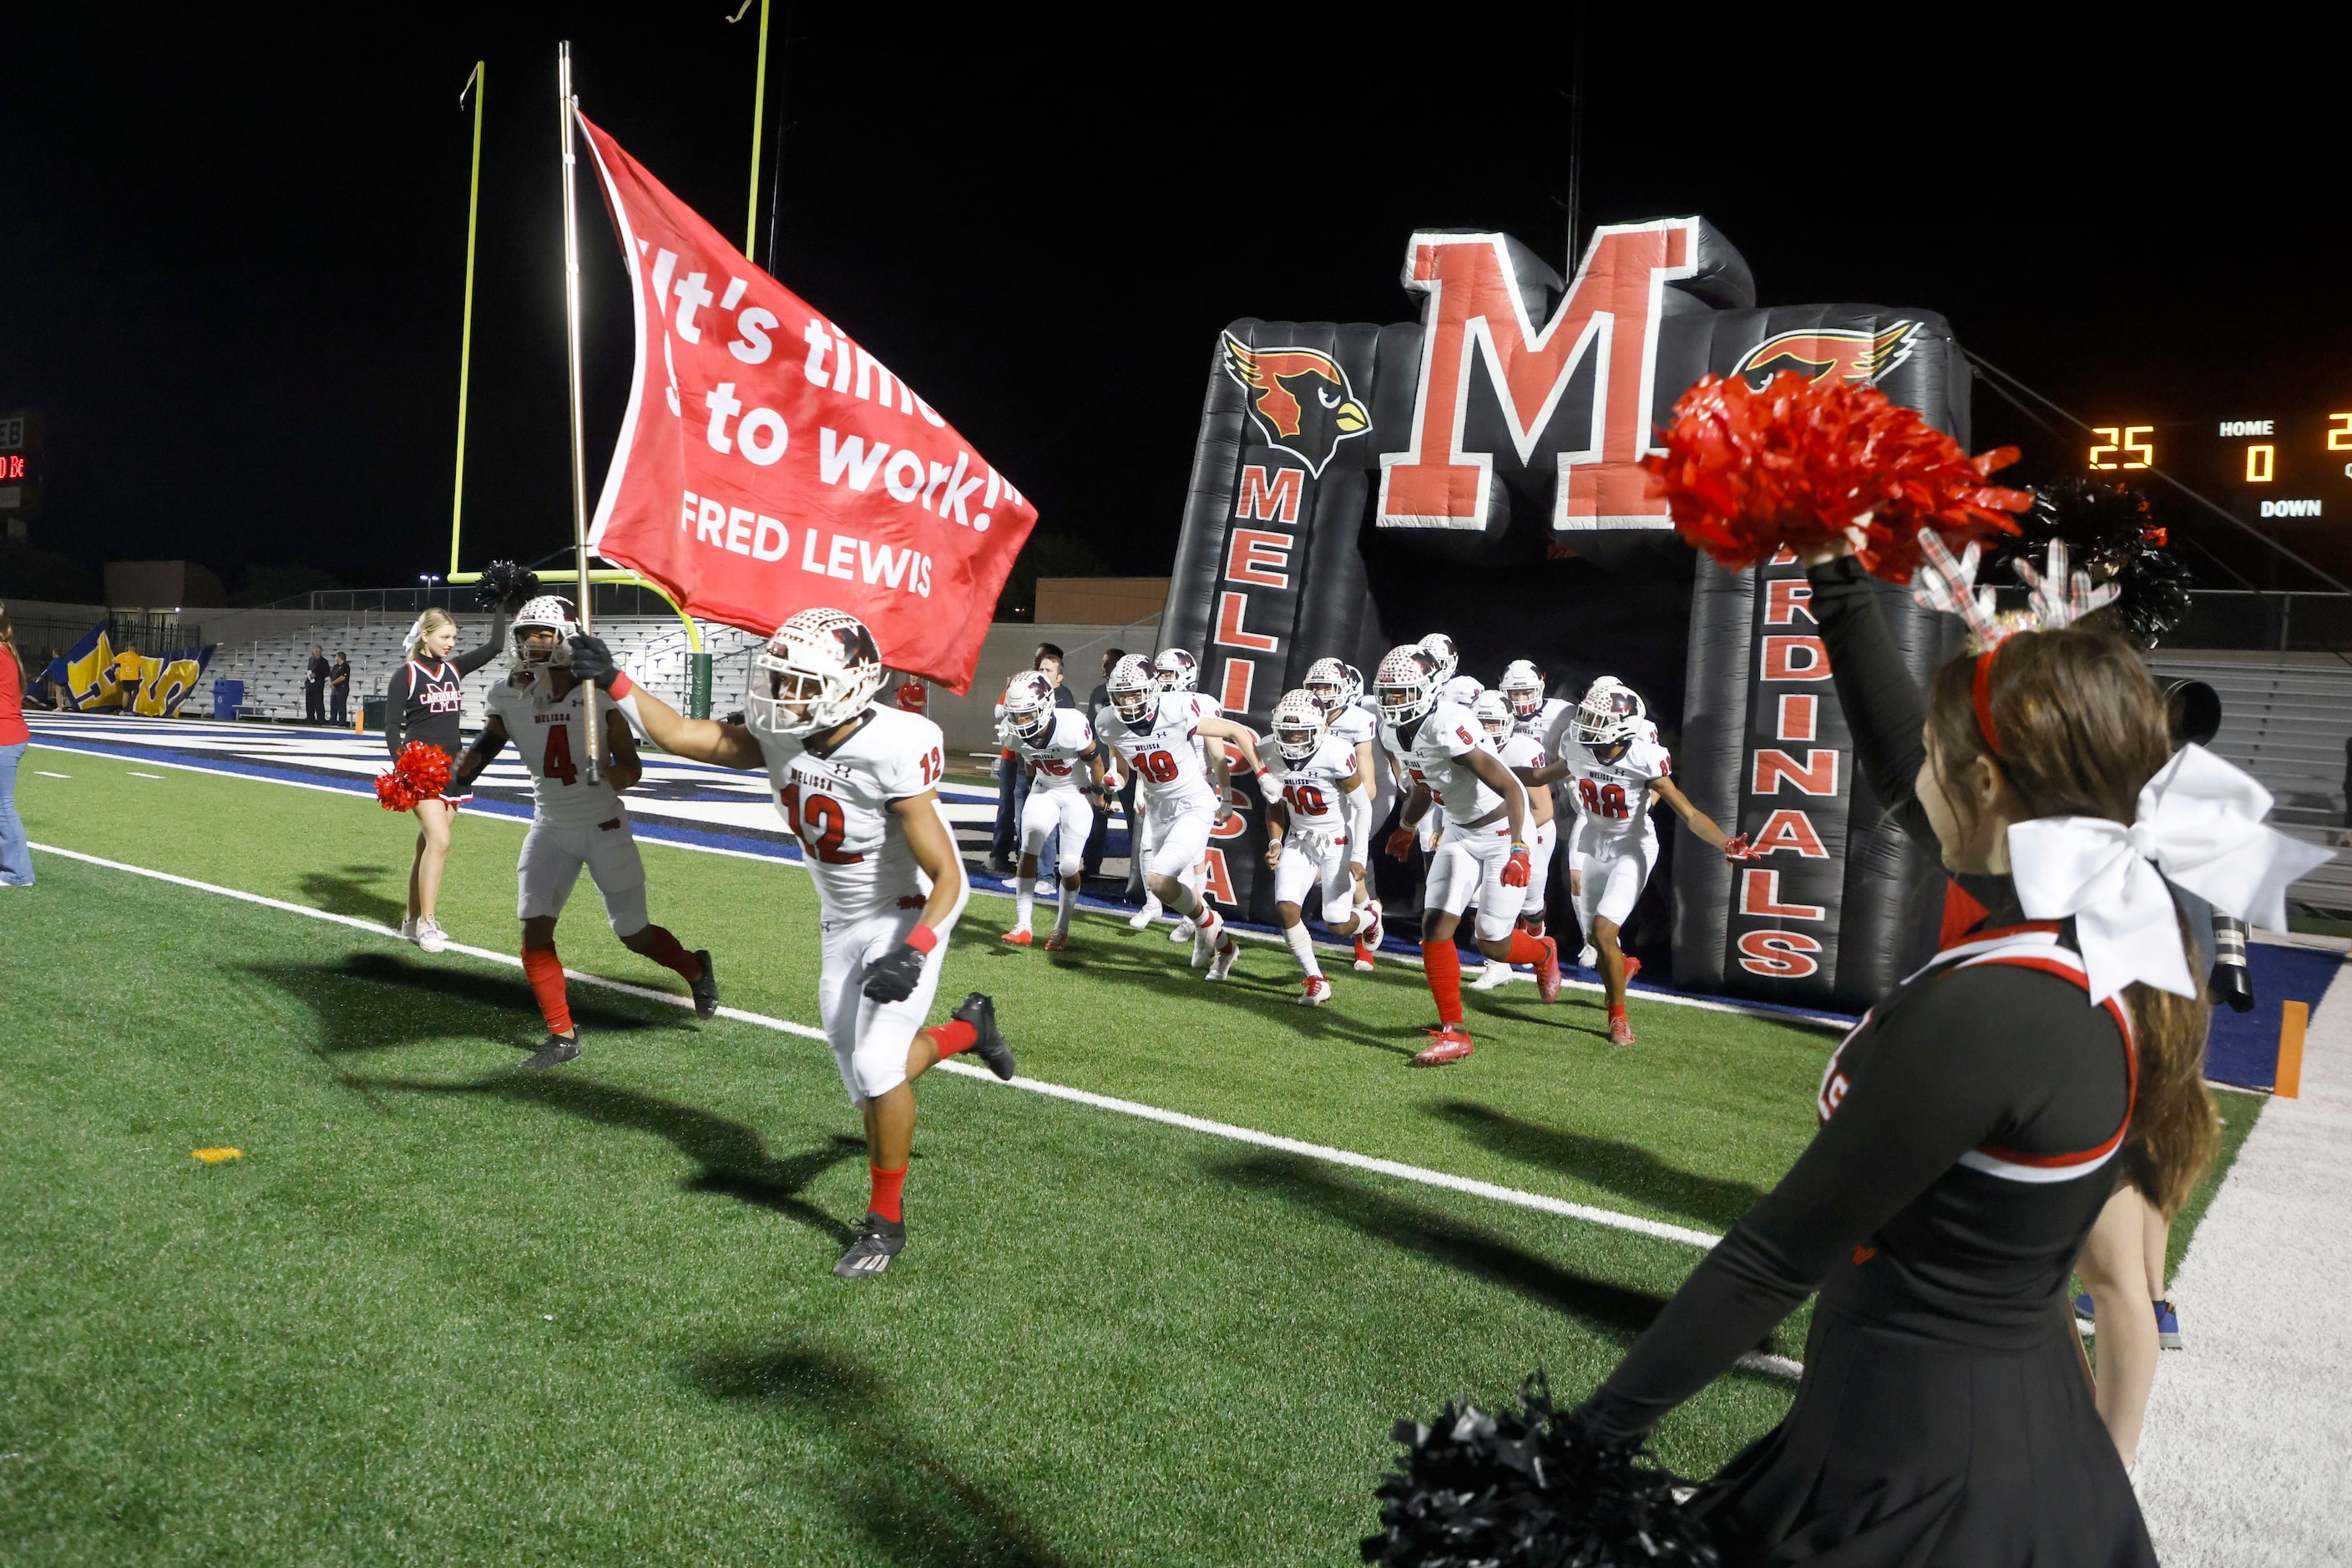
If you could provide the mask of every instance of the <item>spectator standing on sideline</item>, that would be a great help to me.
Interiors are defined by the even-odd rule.
[[[927,713],[928,689],[921,678],[910,674],[895,689],[894,699],[898,710],[923,716]]]
[[[352,673],[347,652],[339,648],[330,672],[331,703],[331,722],[339,727],[348,727],[348,701]]]
[[[1083,856],[1082,877],[1087,879],[1097,877],[1108,848],[1108,837],[1109,801],[1105,799],[1102,810],[1097,812]],[[1100,714],[1108,707],[1108,675],[1126,651],[1112,647],[1102,657],[1102,679],[1088,695],[1083,710],[1091,723],[1101,724]],[[1119,795],[1123,806],[1131,808],[1134,785],[1131,776],[1124,781]]]
[[[331,672],[331,667],[324,656],[321,645],[312,644],[308,662],[305,689],[305,716],[307,721],[314,724],[325,722],[325,701],[326,687]]]
[[[0,887],[29,887],[36,879],[23,824],[14,804],[14,789],[19,765],[29,746],[30,732],[22,717],[23,668],[13,640],[13,629],[5,607],[0,605]]]

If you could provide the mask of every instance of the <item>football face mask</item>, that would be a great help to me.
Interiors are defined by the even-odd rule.
[[[1588,690],[1578,710],[1574,726],[1574,738],[1590,748],[1603,749],[1626,743],[1636,734],[1643,713],[1641,700],[1631,689],[1602,677]]]
[[[1317,660],[1309,669],[1302,687],[1326,715],[1336,713],[1351,705],[1360,693],[1361,682],[1350,668],[1337,658],[1327,658]]]
[[[517,613],[510,627],[516,664],[536,674],[548,669],[563,668],[569,638],[578,633],[577,618],[571,602],[559,596],[544,595],[525,604]]]
[[[1529,660],[1516,660],[1505,670],[1500,685],[1500,689],[1514,717],[1523,720],[1534,718],[1541,710],[1546,692],[1544,679]]]
[[[1308,690],[1297,689],[1286,694],[1276,707],[1273,721],[1277,747],[1286,763],[1305,763],[1314,757],[1327,733],[1323,709]]]
[[[1017,682],[1005,700],[1005,719],[1010,731],[1022,741],[1034,742],[1040,739],[1050,724],[1054,710],[1050,699],[1039,691],[1034,683]]]
[[[1188,651],[1179,647],[1167,649],[1159,654],[1153,664],[1160,689],[1170,691],[1192,691],[1197,689],[1198,663]]]
[[[755,725],[778,734],[798,736],[837,727],[862,713],[883,681],[884,670],[869,631],[847,612],[821,608],[801,611],[787,620],[754,658],[746,713]]]
[[[1482,693],[1472,706],[1474,715],[1490,737],[1499,740],[1508,733],[1512,721],[1512,712],[1501,691],[1489,690]]]
[[[1151,663],[1139,655],[1127,655],[1117,663],[1107,681],[1107,694],[1113,710],[1123,722],[1133,725],[1142,722],[1149,713],[1158,688],[1157,674]]]
[[[1421,719],[1434,704],[1437,683],[1426,651],[1420,645],[1405,645],[1392,649],[1384,656],[1376,672],[1375,682],[1381,715],[1390,724],[1400,726]]]

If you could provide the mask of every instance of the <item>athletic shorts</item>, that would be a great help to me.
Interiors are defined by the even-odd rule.
[[[1351,847],[1345,835],[1330,829],[1294,830],[1285,838],[1283,856],[1274,868],[1276,900],[1279,903],[1302,906],[1310,889],[1319,886],[1322,892],[1322,920],[1327,926],[1342,924],[1353,915],[1354,878],[1350,858]]]
[[[1449,821],[1431,862],[1423,894],[1423,908],[1458,916],[1475,901],[1477,909],[1476,931],[1482,941],[1499,942],[1508,938],[1525,904],[1525,890],[1502,883],[1502,874],[1510,858],[1511,835],[1507,818],[1471,830]]]
[[[1055,873],[1065,878],[1077,874],[1083,869],[1085,844],[1092,831],[1094,816],[1090,802],[1079,789],[1065,787],[1044,788],[1032,786],[1024,802],[1021,821],[1021,853],[1030,856],[1042,855],[1048,837],[1059,831]]]
[[[518,916],[523,921],[560,916],[584,865],[598,890],[613,932],[621,937],[635,935],[648,925],[645,869],[626,816],[621,815],[602,825],[560,825],[534,818],[523,842],[518,866]]]
[[[1554,855],[1558,820],[1534,826],[1529,844],[1530,876],[1522,908],[1524,916],[1540,917],[1545,913],[1549,866]]]
[[[1582,890],[1574,897],[1578,916],[1587,942],[1591,941],[1595,919],[1602,919],[1621,927],[1633,910],[1657,858],[1657,843],[1654,835],[1645,835],[1620,843],[1605,842],[1589,850],[1580,868]]]
[[[852,1106],[859,1107],[906,1081],[906,1061],[913,1039],[926,1021],[939,984],[953,922],[951,919],[927,958],[914,991],[899,1002],[881,1005],[863,994],[869,965],[903,943],[922,915],[920,899],[906,908],[888,908],[858,920],[822,921],[821,1017]]]
[[[1203,859],[1219,811],[1213,797],[1192,805],[1173,806],[1164,816],[1160,806],[1143,805],[1139,854],[1147,875],[1182,879]]]

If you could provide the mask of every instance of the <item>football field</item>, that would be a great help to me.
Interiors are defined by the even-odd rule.
[[[1349,1563],[1369,1529],[1390,1426],[1465,1393],[1492,1400],[1539,1366],[1570,1401],[1602,1375],[1701,1255],[1805,1147],[1827,1029],[1635,996],[1636,1048],[1612,1050],[1592,993],[1542,1007],[1527,984],[1469,998],[1476,1055],[1438,1072],[1406,1068],[1432,1009],[1417,967],[1335,973],[1333,1004],[1299,1009],[1288,953],[1254,942],[1230,984],[1207,986],[1164,933],[1082,914],[1065,954],[1001,946],[1010,901],[975,895],[956,933],[938,1014],[972,989],[993,994],[1024,1084],[943,1070],[921,1080],[906,1252],[879,1281],[832,1278],[866,1196],[862,1144],[817,1023],[815,896],[798,865],[645,840],[653,918],[714,955],[728,1015],[698,1024],[674,977],[614,942],[584,880],[557,936],[573,983],[584,1056],[542,1077],[516,1070],[543,1030],[513,955],[516,820],[470,814],[459,826],[440,913],[459,950],[431,958],[396,939],[414,826],[359,795],[35,745],[18,784],[40,885],[0,896],[0,1231],[10,1263],[0,1336],[0,1557],[11,1563]],[[1704,1473],[1780,1417],[1803,1341],[1800,1318],[1661,1428],[1664,1462]],[[2223,1093],[2231,1151],[2254,1125],[2260,1097]],[[2174,1233],[2180,1253],[2219,1171]]]

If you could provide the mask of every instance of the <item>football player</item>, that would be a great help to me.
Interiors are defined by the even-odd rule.
[[[1674,810],[1695,835],[1735,861],[1751,856],[1746,836],[1729,837],[1673,784],[1671,755],[1655,740],[1645,738],[1646,713],[1636,692],[1605,675],[1589,688],[1553,762],[1531,775],[1538,785],[1562,778],[1570,782],[1579,814],[1570,857],[1570,891],[1591,950],[1598,959],[1607,997],[1609,1041],[1620,1047],[1635,1043],[1625,1011],[1626,985],[1640,965],[1624,956],[1619,940],[1622,924],[1632,913],[1657,857],[1657,838],[1649,813],[1661,800]]]
[[[1477,699],[1472,710],[1494,751],[1527,788],[1529,827],[1529,879],[1517,923],[1529,936],[1543,936],[1546,910],[1545,901],[1555,840],[1554,804],[1550,788],[1535,784],[1535,775],[1549,761],[1543,743],[1526,729],[1513,723],[1513,709],[1502,690],[1487,690]],[[1481,991],[1497,988],[1514,977],[1513,965],[1490,959],[1469,988]]]
[[[508,679],[491,689],[484,728],[453,770],[446,792],[461,795],[512,738],[533,781],[534,812],[518,863],[521,963],[547,1024],[547,1038],[522,1065],[534,1072],[578,1058],[581,1047],[552,933],[583,865],[599,891],[612,931],[627,948],[677,973],[689,985],[698,1017],[713,1017],[719,1003],[709,951],[687,952],[670,931],[647,921],[645,869],[618,794],[637,783],[643,770],[628,725],[608,721],[615,713],[636,718],[628,692],[596,694],[604,758],[596,778],[590,777],[583,724],[591,688],[568,667],[567,642],[578,630],[572,605],[559,596],[540,595],[522,605],[512,620],[513,662]]]
[[[1222,715],[1222,704],[1198,692],[1198,662],[1186,649],[1173,647],[1161,651],[1149,661],[1156,689],[1191,695],[1207,714]],[[1202,742],[1200,749],[1212,785],[1222,802],[1227,786],[1226,763],[1221,748],[1213,749]],[[1131,929],[1141,931],[1163,912],[1161,901],[1150,889],[1147,880],[1144,902],[1129,922]],[[1198,899],[1206,885],[1206,858],[1184,875],[1184,882]],[[1170,932],[1171,942],[1185,942],[1195,936],[1194,921],[1180,917]]]
[[[643,729],[669,753],[730,768],[768,770],[781,815],[801,844],[820,900],[822,1021],[851,1102],[863,1114],[871,1182],[868,1205],[857,1236],[833,1268],[843,1279],[868,1279],[883,1273],[906,1245],[903,1191],[916,1117],[913,1080],[942,1059],[970,1049],[1003,1080],[1014,1076],[1014,1056],[997,1027],[992,999],[973,992],[939,1026],[923,1027],[941,974],[950,931],[967,900],[967,881],[936,790],[943,771],[942,731],[928,718],[875,703],[885,668],[870,631],[854,616],[834,608],[805,608],[788,618],[754,658],[744,724],[687,719],[648,691],[636,691]],[[628,689],[601,643],[575,638],[573,664]]]
[[[1543,1001],[1556,1001],[1561,982],[1556,949],[1550,939],[1532,937],[1516,928],[1530,878],[1526,789],[1497,755],[1482,743],[1477,721],[1468,710],[1440,699],[1436,671],[1422,646],[1405,645],[1390,650],[1374,676],[1383,716],[1381,744],[1406,770],[1412,786],[1386,849],[1401,860],[1412,852],[1419,822],[1434,805],[1446,809],[1446,823],[1429,869],[1423,895],[1422,946],[1425,975],[1439,1013],[1432,1044],[1413,1058],[1416,1066],[1435,1066],[1466,1058],[1474,1048],[1463,1019],[1459,956],[1453,941],[1463,911],[1475,902],[1477,945],[1490,960],[1532,963]]]
[[[1379,944],[1380,910],[1376,901],[1356,912],[1357,879],[1352,803],[1360,795],[1361,771],[1354,746],[1328,731],[1324,711],[1313,694],[1302,689],[1286,694],[1274,710],[1271,741],[1278,763],[1274,774],[1280,795],[1269,801],[1267,865],[1274,870],[1276,907],[1285,939],[1299,963],[1305,977],[1298,1003],[1320,1006],[1331,994],[1303,921],[1302,905],[1310,887],[1321,886],[1323,922],[1333,935]]]
[[[1238,747],[1269,800],[1278,792],[1274,790],[1249,729],[1214,715],[1197,693],[1161,689],[1151,664],[1138,654],[1120,659],[1106,681],[1111,713],[1100,737],[1125,759],[1139,782],[1140,816],[1133,851],[1143,862],[1147,890],[1193,925],[1193,966],[1208,965],[1207,979],[1222,982],[1230,973],[1239,952],[1238,944],[1206,898],[1185,880],[1204,859],[1212,831],[1225,811],[1222,792],[1213,789],[1200,742],[1221,752],[1220,741]]]
[[[1365,848],[1385,806],[1384,793],[1392,798],[1393,789],[1379,763],[1377,711],[1364,705],[1362,676],[1354,667],[1334,658],[1318,659],[1309,668],[1303,687],[1325,715],[1328,733],[1353,748],[1358,764],[1358,787],[1348,795],[1348,839],[1357,907],[1371,912],[1372,926],[1355,937],[1354,968],[1362,973],[1374,970],[1377,943],[1366,940],[1379,928],[1380,906],[1372,892]]]
[[[1517,659],[1507,666],[1498,686],[1517,731],[1535,736],[1549,759],[1552,754],[1576,707],[1563,699],[1547,697],[1545,674],[1529,660]]]
[[[1004,727],[1013,746],[1033,777],[1020,823],[1022,847],[1017,873],[1015,925],[1000,939],[1022,947],[1033,944],[1032,922],[1040,857],[1048,839],[1059,831],[1055,872],[1059,895],[1053,931],[1043,944],[1048,952],[1063,950],[1081,883],[1085,845],[1091,833],[1094,813],[1079,783],[1082,768],[1094,782],[1087,787],[1099,792],[1105,773],[1101,752],[1087,719],[1076,709],[1056,707],[1050,683],[1041,679],[1016,681],[1005,697]]]

